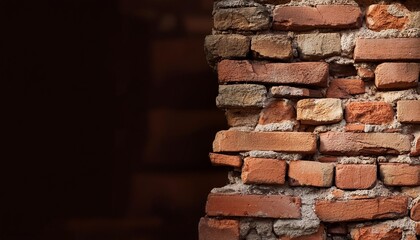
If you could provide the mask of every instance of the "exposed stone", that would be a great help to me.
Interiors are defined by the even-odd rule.
[[[252,37],[251,44],[251,49],[255,56],[261,58],[282,59],[290,59],[293,55],[291,40],[289,39],[287,35],[257,35]]]
[[[227,155],[214,153],[210,153],[209,156],[210,159],[212,164],[216,166],[224,166],[241,167],[242,165],[242,160],[240,156],[236,155]]]
[[[249,127],[253,128],[257,125],[260,113],[260,109],[245,109],[241,108],[243,109],[227,109],[225,113],[228,125],[232,127]]]
[[[221,220],[209,218],[201,218],[199,224],[199,240],[207,240],[220,239],[239,240],[239,221],[235,220]]]
[[[409,21],[408,14],[409,16],[409,11],[401,4],[397,3],[392,5],[376,4],[372,5],[367,8],[366,13],[366,24],[368,28],[375,31],[379,31],[389,29],[395,29],[402,30]]]
[[[226,34],[224,35],[212,35],[206,36],[205,41],[205,49],[207,60],[211,63],[215,62],[217,59],[224,58],[241,58],[246,57],[249,51],[250,45],[250,39],[246,36],[235,34]]]
[[[270,20],[270,15],[266,8],[260,6],[258,7],[249,7],[226,9],[217,9],[213,17],[214,19],[214,28],[218,30],[238,30],[251,31],[264,30],[269,28]]]
[[[397,155],[407,153],[411,150],[411,140],[409,136],[396,133],[361,133],[339,132],[320,133],[320,152],[325,154],[340,155],[351,155],[370,154],[374,155],[391,154]]]
[[[353,228],[350,233],[353,240],[384,240],[388,239],[391,240],[391,239],[395,240],[402,239],[402,233],[403,233],[402,229],[385,224],[377,224],[375,225],[369,226],[365,226],[358,228]]]
[[[365,93],[365,84],[362,80],[358,79],[335,79],[330,82],[326,95],[326,97],[331,98],[350,98],[353,96],[352,95]]]
[[[378,39],[360,39],[360,38],[356,40],[356,45],[354,53],[354,57],[355,61],[376,61],[395,60],[399,61],[408,60],[416,60],[420,59],[420,38],[400,38]]]
[[[378,89],[404,89],[416,87],[418,83],[420,69],[419,64],[415,63],[382,63],[376,68],[375,73],[375,84]]]
[[[335,183],[338,188],[343,189],[367,189],[371,188],[375,185],[377,177],[377,166],[368,164],[336,164],[336,172]]]
[[[319,125],[335,123],[340,122],[343,118],[343,110],[341,104],[341,99],[336,99],[331,98],[327,99],[305,99],[298,101],[297,106],[297,120],[300,120],[302,124],[315,125]]]
[[[385,185],[390,186],[420,186],[420,165],[414,165],[395,163],[385,163],[380,165],[380,176]]]
[[[359,7],[348,5],[318,5],[314,7],[304,6],[277,6],[273,13],[273,28],[276,30],[284,30],[301,31],[319,28],[341,29],[356,28],[360,27],[362,14]]]
[[[323,87],[327,87],[328,73],[328,64],[323,62],[310,62],[288,63],[271,63],[253,62],[246,60],[241,60],[237,61],[233,60],[222,60],[218,65],[218,75],[220,83],[237,82],[256,82],[278,84],[288,84],[309,85]]]
[[[392,122],[394,118],[395,113],[392,107],[389,103],[383,102],[352,102],[347,104],[345,109],[345,113],[346,121],[350,123],[356,122],[360,123],[369,124],[374,124],[378,125]]]
[[[397,115],[398,121],[402,122],[403,123],[411,123],[420,124],[420,100],[405,100],[401,101],[398,101],[397,106]]]
[[[320,90],[316,90],[304,88],[299,88],[287,86],[273,86],[270,90],[270,92],[273,97],[292,98],[319,98],[323,96],[322,92]]]
[[[219,85],[219,94],[216,99],[216,105],[220,108],[225,108],[248,107],[252,107],[256,108],[263,107],[263,104],[266,98],[267,91],[265,87],[261,85],[251,84],[236,84],[234,85]]]
[[[249,158],[245,158],[241,176],[243,183],[248,184],[284,184],[285,180],[286,172],[286,167],[287,165],[285,161],[275,159],[259,158],[251,158],[247,157]]]
[[[341,51],[341,39],[339,33],[313,33],[311,34],[301,34],[297,35],[298,50],[301,58],[306,59],[319,59],[324,58],[335,55],[339,55]]]
[[[261,114],[259,120],[259,124],[263,125],[273,123],[278,123],[287,120],[292,120],[296,119],[296,114],[295,110],[293,106],[289,101],[285,100],[274,100],[266,107],[261,111]]]
[[[333,181],[334,169],[334,165],[329,163],[324,163],[312,161],[291,161],[289,164],[288,176],[289,178],[289,184],[292,186],[307,186],[324,187],[328,187],[332,186]]]

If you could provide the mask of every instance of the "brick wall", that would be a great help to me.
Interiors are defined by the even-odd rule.
[[[208,64],[218,72],[219,92],[215,104],[225,112],[229,128],[216,134],[210,159],[214,166],[229,166],[228,185],[213,189],[208,196],[205,213],[199,224],[199,239],[279,239],[283,240],[354,239],[415,239],[420,233],[420,91],[419,83],[420,37],[420,3],[413,1],[327,0],[215,0],[213,15],[214,23],[213,32],[204,39]]]

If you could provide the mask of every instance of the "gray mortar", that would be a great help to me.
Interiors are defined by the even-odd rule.
[[[420,165],[420,157],[411,157],[408,155],[400,155],[398,156],[384,156],[378,157],[378,162],[381,163],[404,163],[414,165]]]
[[[265,158],[272,158],[282,160],[288,160],[286,161],[294,160],[298,160],[303,159],[303,155],[299,154],[288,153],[284,153],[271,151],[248,151],[250,152],[245,152],[240,154],[244,157],[250,156],[248,157]]]
[[[375,164],[377,160],[376,158],[372,157],[357,156],[355,157],[338,157],[337,162],[337,163],[342,164]]]
[[[259,124],[256,126],[255,131],[261,132],[272,131],[280,131],[284,132],[293,131],[293,130],[298,124],[296,121],[286,120],[279,123],[273,123],[261,125]]]
[[[392,4],[388,6],[387,11],[390,14],[396,17],[402,17],[406,16],[409,11],[405,9],[402,9],[399,7],[396,6],[398,5]]]

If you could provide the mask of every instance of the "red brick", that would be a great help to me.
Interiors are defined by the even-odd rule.
[[[209,218],[201,218],[199,224],[199,240],[212,240],[216,239],[235,240],[240,240],[239,229],[239,220],[221,220]]]
[[[351,236],[353,240],[381,240],[379,239],[386,240],[386,239],[393,240],[398,240],[402,238],[402,229],[396,227],[392,227],[386,224],[375,224],[377,225],[368,226],[364,226],[359,228],[355,228],[351,230]]]
[[[377,165],[353,164],[336,164],[336,170],[335,183],[338,188],[343,189],[370,189],[375,185],[377,177]]]
[[[420,138],[419,136],[415,142],[415,144],[410,154],[410,156],[420,156]]]
[[[413,219],[415,221],[420,221],[420,202],[416,202],[418,203],[414,204],[412,208],[411,207],[410,215],[411,219]]]
[[[300,153],[315,153],[317,146],[316,136],[312,133],[296,132],[250,132],[232,130],[228,131],[219,131],[216,135],[213,145],[213,150],[216,152],[236,152],[256,150],[267,150]]]
[[[374,124],[379,125],[392,122],[395,114],[393,108],[389,103],[383,102],[352,102],[346,105],[345,112],[345,117],[347,122],[353,123],[355,122],[367,124]]]
[[[416,235],[420,235],[420,222],[416,222],[415,227]]]
[[[395,196],[393,197],[381,197],[370,199],[364,199],[336,201],[322,200],[315,203],[315,211],[320,220],[326,222],[336,222],[359,221],[382,219],[392,219],[406,216],[408,213],[408,197]]]
[[[244,165],[242,169],[242,173],[241,175],[242,181],[246,184],[285,184],[286,169],[287,165],[285,161],[276,159],[254,158],[249,157],[244,160]]]
[[[374,71],[368,68],[361,67],[357,69],[357,73],[359,77],[365,80],[367,80],[374,79],[375,75],[374,76]]]
[[[295,237],[283,236],[280,237],[279,240],[325,240],[326,238],[325,227],[322,225],[320,225],[317,232],[316,232],[312,234]]]
[[[391,89],[406,89],[416,87],[418,83],[420,67],[417,63],[383,63],[378,65],[375,71],[375,84],[378,89],[382,89],[386,90]]]
[[[291,161],[289,164],[289,168],[288,172],[289,182],[291,186],[307,186],[324,187],[328,187],[332,186],[333,181],[334,169],[334,165],[330,163],[324,163],[312,161]]]
[[[273,28],[276,30],[284,30],[301,31],[319,28],[342,29],[357,28],[361,26],[361,20],[362,14],[359,7],[347,5],[319,5],[315,7],[303,6],[280,6],[276,7],[273,13]],[[337,14],[338,11],[341,14]]]
[[[379,31],[389,29],[395,29],[402,30],[409,21],[408,15],[409,11],[401,4],[394,4],[390,5],[380,4],[375,4],[368,7],[366,11],[366,24],[368,28],[375,31]],[[404,16],[395,16],[388,11],[388,7],[393,7],[399,10],[399,12],[405,12]]]
[[[337,157],[329,156],[321,156],[323,157],[319,157],[317,160],[317,161],[322,162],[329,163],[333,162],[337,162],[338,158]]]
[[[320,133],[320,152],[324,154],[339,155],[351,155],[370,154],[375,155],[392,154],[396,155],[410,152],[411,146],[411,141],[409,136],[396,133],[361,133],[339,132]]]
[[[206,206],[206,212],[208,216],[226,216],[249,217],[277,218],[286,219],[296,219],[301,218],[301,214],[300,210],[301,206],[301,200],[299,197],[295,197],[282,195],[241,195],[237,194],[233,195],[221,194],[209,194]]]
[[[336,79],[331,81],[327,90],[326,97],[331,98],[350,98],[353,96],[352,95],[365,93],[365,84],[362,80],[358,79]]]
[[[232,127],[240,127],[245,126],[250,127],[254,127],[257,125],[260,113],[260,109],[253,109],[239,108],[237,109],[226,109],[225,114],[228,125]]]
[[[274,63],[252,62],[248,60],[222,60],[218,65],[218,73],[219,83],[240,82],[253,82],[279,84],[302,84],[323,87],[327,87],[328,71],[328,64],[323,62],[311,62],[289,63]]]
[[[227,166],[238,167],[238,168],[242,166],[242,160],[240,156],[236,155],[227,155],[214,153],[210,153],[209,156],[210,159],[212,164],[216,166]]]
[[[402,122],[403,123],[415,123],[419,124],[420,122],[420,100],[404,100],[402,101],[398,101],[397,106],[397,115],[398,121]]]
[[[259,124],[263,125],[273,123],[278,123],[285,120],[295,120],[296,118],[296,112],[292,104],[288,101],[281,99],[283,100],[275,100],[268,104],[268,106],[264,108],[261,112],[261,114],[259,120]]]
[[[398,163],[385,163],[380,165],[380,176],[385,185],[390,186],[420,186],[420,165],[413,165]]]
[[[363,124],[347,124],[345,127],[345,131],[348,132],[354,132],[363,133],[365,128],[365,125]]]
[[[365,61],[372,61],[395,60],[416,60],[420,59],[420,38],[391,38],[387,39],[356,39],[356,46],[354,52],[354,58],[356,62]]]

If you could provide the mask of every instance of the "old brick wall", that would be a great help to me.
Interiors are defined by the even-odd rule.
[[[216,134],[210,159],[213,165],[230,167],[227,186],[213,189],[208,196],[205,213],[199,224],[199,239],[279,239],[283,240],[354,239],[399,239],[414,240],[420,233],[420,91],[419,83],[420,37],[420,3],[416,1],[326,0],[215,0],[213,15],[214,22],[213,33],[205,38],[205,49],[209,65],[217,71],[219,82],[219,92],[215,104],[225,112],[229,128]]]

